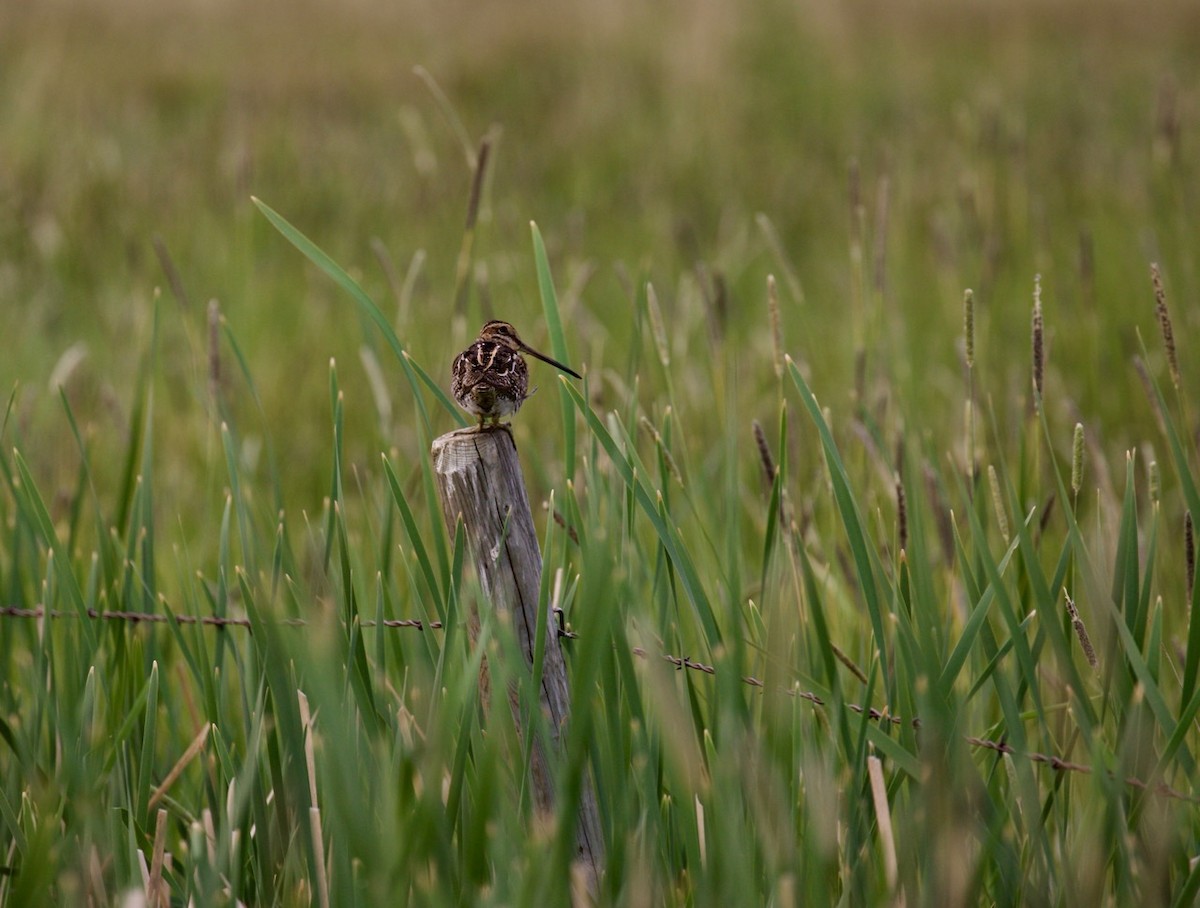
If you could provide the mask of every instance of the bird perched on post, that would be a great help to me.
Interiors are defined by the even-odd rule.
[[[479,430],[489,418],[496,427],[501,418],[516,412],[530,394],[527,365],[521,354],[527,353],[576,378],[583,377],[567,366],[531,348],[521,340],[513,326],[505,321],[493,320],[484,324],[476,340],[454,359],[451,395],[462,408],[479,417]]]

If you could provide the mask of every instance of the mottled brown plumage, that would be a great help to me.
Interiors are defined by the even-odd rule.
[[[467,411],[479,417],[480,429],[489,418],[495,427],[501,418],[516,412],[530,394],[527,365],[521,354],[527,353],[577,378],[582,377],[565,365],[532,349],[521,340],[512,325],[503,321],[489,321],[481,328],[478,338],[454,360],[451,392],[456,402]]]

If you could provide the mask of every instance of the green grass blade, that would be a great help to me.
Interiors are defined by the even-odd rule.
[[[147,694],[144,715],[143,735],[138,756],[137,803],[136,816],[149,827],[150,819],[147,813],[147,803],[150,792],[157,738],[158,701],[159,697],[159,672],[158,663],[153,663],[147,683]]]
[[[988,616],[991,604],[995,601],[996,587],[989,583],[984,589],[974,606],[959,638],[944,665],[937,683],[938,689],[942,691],[944,696],[948,696],[953,685],[965,665],[968,658],[978,642],[979,634]],[[998,573],[1001,577],[1006,573],[1009,564],[1020,543],[1019,539],[1013,538],[998,565]],[[956,530],[955,537],[960,549],[960,562],[967,565],[966,554],[963,550]],[[1034,518],[1032,512],[1026,520],[1027,527]]]
[[[571,365],[556,294],[544,242],[536,223],[530,222],[539,290],[551,347],[551,356],[559,361]],[[564,436],[564,462],[567,480],[574,478],[576,437],[572,403],[560,384],[560,399]]]
[[[445,597],[440,587],[423,538],[418,527],[415,515],[391,463],[386,456],[382,457],[386,476],[393,500],[398,508],[408,541],[417,560],[426,593],[435,606],[440,620],[446,621]]]
[[[848,476],[835,442],[815,397],[792,359],[788,357],[786,361],[788,372],[800,393],[802,401],[818,431],[833,487],[834,496],[855,564],[858,582],[864,598],[874,635],[884,678],[891,677],[888,658],[889,642],[884,629],[883,608],[869,551],[870,546]]]
[[[1195,583],[1191,592],[1184,671],[1181,686],[1181,699],[1185,702],[1190,701],[1197,688],[1197,678],[1200,673],[1200,583]]]
[[[434,398],[459,426],[466,426],[466,421],[445,392],[422,371],[416,370],[387,318],[356,281],[313,242],[274,210],[257,198],[251,198],[254,204],[280,233],[308,259],[350,295],[382,333],[403,369],[417,405],[426,436],[430,434],[428,413],[420,389],[422,385],[432,393]]]
[[[14,461],[20,481],[14,485],[18,506],[47,549],[54,552],[53,567],[57,581],[65,590],[79,620],[86,649],[90,653],[97,645],[97,633],[87,613],[87,606],[66,552],[62,550],[51,517],[37,489],[28,466],[19,451],[14,451]]]
[[[702,624],[710,646],[715,646],[721,641],[722,635],[716,617],[692,559],[673,528],[668,525],[659,513],[657,499],[646,486],[641,474],[637,472],[580,392],[563,378],[561,383],[586,421],[594,437],[600,442],[645,516],[649,519],[678,572],[686,593]]]

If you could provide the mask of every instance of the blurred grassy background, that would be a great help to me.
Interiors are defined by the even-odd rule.
[[[541,225],[568,312],[573,361],[587,363],[596,395],[616,394],[604,370],[629,374],[634,305],[621,275],[653,280],[678,349],[677,405],[703,420],[712,408],[713,388],[685,360],[716,353],[693,338],[728,338],[726,377],[748,422],[772,381],[763,279],[770,270],[782,276],[787,348],[807,365],[825,404],[904,399],[911,423],[959,417],[956,344],[962,288],[977,290],[984,377],[1003,425],[1022,410],[1032,275],[1043,274],[1054,370],[1070,371],[1072,400],[1052,395],[1051,406],[1078,407],[1114,457],[1153,427],[1136,382],[1105,381],[1137,348],[1135,328],[1153,326],[1146,262],[1161,258],[1173,300],[1193,301],[1200,287],[1196,239],[1200,7],[1182,0],[1145,8],[1123,2],[755,4],[517,3],[126,3],[51,2],[0,6],[0,298],[5,338],[0,387],[17,387],[16,425],[50,489],[74,481],[76,459],[50,381],[60,381],[98,453],[123,448],[131,388],[152,328],[155,292],[163,288],[158,445],[182,513],[197,509],[190,492],[213,450],[206,411],[206,301],[217,299],[262,395],[263,427],[288,454],[281,474],[293,506],[316,507],[327,484],[327,360],[337,357],[349,401],[348,456],[372,463],[380,447],[411,445],[411,401],[399,399],[390,424],[378,420],[358,351],[374,341],[340,291],[299,258],[250,206],[251,193],[270,203],[350,269],[390,314],[397,311],[375,244],[402,280],[416,252],[426,258],[397,330],[418,361],[440,376],[486,314],[510,318],[534,345],[543,341],[526,223]],[[471,175],[467,153],[499,126],[474,252],[471,307],[449,320]],[[465,125],[466,149],[414,65],[430,72]],[[173,300],[152,242],[158,236],[178,269],[188,305]],[[537,437],[551,408],[531,407],[517,430]],[[641,401],[652,408],[662,376],[642,368]],[[777,229],[785,265],[755,220],[761,212]],[[1197,307],[1179,304],[1176,318],[1196,328]],[[856,350],[866,351],[862,379],[855,381]],[[222,381],[241,381],[227,364]]]
[[[386,312],[413,358],[448,385],[449,363],[488,315],[509,318],[535,347],[547,344],[528,222],[546,237],[572,364],[586,371],[575,458],[567,460],[551,374],[514,424],[535,507],[552,487],[576,541],[546,520],[547,577],[563,570],[573,680],[568,770],[593,772],[605,810],[611,899],[730,905],[738,896],[865,903],[873,895],[1120,904],[1200,891],[1194,804],[1144,795],[1126,776],[1194,793],[1200,633],[1178,536],[1186,503],[1198,514],[1194,438],[1170,453],[1130,362],[1146,340],[1149,374],[1166,381],[1148,262],[1163,266],[1183,374],[1163,429],[1195,436],[1188,398],[1198,376],[1200,5],[1115,2],[590,3],[62,2],[0,4],[0,385],[15,389],[4,440],[0,576],[10,605],[251,615],[255,633],[68,620],[3,625],[1,821],[11,839],[0,899],[119,891],[142,880],[138,862],[153,846],[150,792],[200,731],[211,743],[168,793],[173,893],[244,894],[260,903],[308,904],[323,866],[300,834],[310,797],[295,690],[309,690],[320,719],[317,760],[337,903],[529,903],[565,887],[570,825],[542,829],[514,796],[523,763],[503,709],[481,717],[458,605],[478,598],[449,565],[413,401],[377,328],[261,216],[250,196],[264,200],[347,268]],[[1035,274],[1040,274],[1048,347],[1044,424],[1030,417],[1030,313]],[[463,304],[456,297],[474,155],[487,135],[492,147]],[[900,891],[877,866],[876,830],[889,799],[900,831]],[[766,275],[779,277],[784,345],[800,372],[780,376],[767,308]],[[1093,631],[1102,669],[1091,674],[1060,600],[1067,593]],[[368,616],[446,619],[445,633],[360,631]],[[964,287],[976,292],[975,366],[968,391],[962,349]],[[783,465],[765,502],[753,419]],[[887,757],[888,791],[867,798],[867,745]],[[1077,420],[1086,464],[1069,496],[1062,475]],[[712,661],[714,674],[670,669],[654,650]],[[1029,761],[1038,748],[1096,770],[1069,774]],[[55,390],[60,385],[86,440],[82,458]],[[496,671],[518,665],[497,622]],[[312,633],[271,630],[280,615],[307,617]],[[964,402],[979,402],[968,472]],[[842,693],[885,716],[878,724],[843,708]],[[1150,460],[1163,462],[1161,490],[1143,495]],[[1015,754],[978,751],[969,733]],[[225,322],[213,346],[210,299]]]

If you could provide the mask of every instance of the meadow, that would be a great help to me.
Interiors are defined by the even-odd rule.
[[[1142,7],[1116,1],[691,4],[392,3],[56,0],[0,5],[0,337],[0,905],[14,905],[1190,905],[1200,892],[1200,643],[1192,515],[1200,515],[1200,418],[1194,397],[1200,329],[1200,7],[1182,0]],[[493,316],[583,373],[576,383],[532,362],[538,392],[512,421],[544,556],[541,606],[562,612],[572,711],[554,759],[557,805],[547,813],[530,803],[531,748],[549,733],[512,631],[483,597],[460,533],[442,521],[429,458],[431,440],[467,421],[443,400],[453,358]],[[606,870],[594,884],[574,861],[576,812],[589,789],[599,805]],[[484,654],[494,690],[511,689],[517,713],[484,704],[477,679]]]

